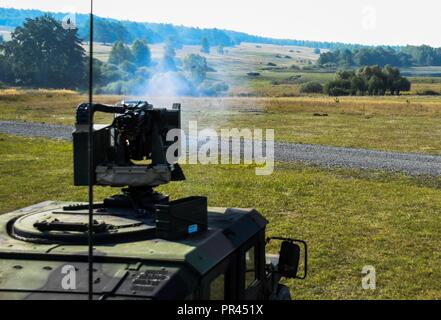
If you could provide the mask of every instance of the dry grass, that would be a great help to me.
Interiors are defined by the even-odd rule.
[[[138,99],[146,99],[155,105],[169,107],[175,102],[182,102],[184,129],[190,120],[197,121],[200,128],[209,127],[217,129],[222,128],[252,128],[275,129],[276,140],[282,141],[387,150],[441,154],[441,97],[416,96],[384,97],[350,97],[334,98],[322,96],[305,96],[290,98],[172,98],[134,97]],[[69,91],[25,90],[13,90],[0,90],[0,120],[19,120],[73,125],[75,121],[75,109],[78,104],[87,100],[86,96]],[[95,96],[97,102],[114,103],[127,97],[118,96]],[[97,122],[110,122],[111,116],[97,114]],[[313,116],[315,113],[328,114],[322,117]]]

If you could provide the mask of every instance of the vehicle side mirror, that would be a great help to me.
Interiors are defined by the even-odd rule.
[[[297,276],[300,257],[300,250],[301,252],[300,246],[292,242],[288,241],[283,241],[281,247],[280,251],[278,267],[278,271],[283,277],[292,278],[296,278]]]
[[[272,240],[282,240],[281,248],[279,254],[279,259],[278,263],[277,272],[283,277],[295,279],[305,279],[307,275],[307,245],[305,241],[301,240],[297,240],[285,238],[273,237],[267,239],[267,243]],[[304,248],[303,276],[298,276],[298,270],[300,262],[301,252],[301,245],[302,244]]]

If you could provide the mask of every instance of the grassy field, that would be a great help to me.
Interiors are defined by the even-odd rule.
[[[441,271],[439,267],[441,239],[441,180],[426,177],[414,178],[368,171],[340,170],[328,170],[297,165],[277,164],[274,175],[265,177],[255,177],[253,167],[243,166],[185,166],[187,181],[171,184],[160,189],[176,198],[191,195],[208,195],[210,206],[253,207],[259,209],[270,222],[269,235],[287,236],[306,239],[310,247],[310,275],[306,281],[292,281],[288,283],[297,299],[418,299],[441,298]],[[30,138],[22,138],[0,135],[0,214],[5,212],[49,199],[80,201],[86,200],[86,189],[72,187],[72,147],[70,143]],[[377,289],[373,291],[361,290],[361,270],[364,265],[374,265],[377,273]],[[96,188],[97,199],[118,191],[107,188]],[[270,252],[277,252],[277,244],[271,244]]]
[[[229,166],[183,166],[188,180],[159,188],[176,198],[192,195],[207,195],[210,206],[241,207],[255,207],[269,220],[268,234],[272,236],[294,237],[306,240],[310,248],[309,266],[310,274],[306,281],[287,281],[296,299],[441,299],[441,269],[439,263],[441,256],[441,178],[421,176],[415,177],[367,170],[327,169],[311,166],[278,163],[272,176],[256,176],[253,166]],[[275,129],[275,139],[279,141],[394,151],[441,154],[441,67],[415,67],[401,70],[412,81],[412,90],[399,97],[344,97],[338,98],[300,93],[300,84],[309,81],[325,82],[333,79],[335,73],[315,67],[318,56],[311,48],[243,43],[219,55],[214,47],[210,54],[202,54],[199,46],[185,46],[175,52],[180,60],[191,52],[207,57],[208,65],[215,71],[207,73],[209,81],[225,81],[231,87],[228,96],[220,98],[189,98],[128,97],[95,95],[95,101],[112,104],[124,99],[146,99],[157,106],[170,106],[175,102],[182,103],[184,129],[190,120],[197,120],[200,128],[252,128]],[[87,201],[87,189],[72,186],[72,143],[43,139],[16,137],[0,134],[0,214],[46,200]],[[87,100],[86,95],[66,90],[11,89],[0,89],[0,120],[14,120],[74,125],[76,105]],[[362,268],[366,265],[375,266],[377,273],[377,289],[369,292],[361,288]],[[95,57],[103,61],[108,61],[111,45],[95,43]],[[153,61],[160,61],[164,52],[163,44],[150,45]],[[116,193],[116,189],[96,188],[96,199]],[[97,114],[96,122],[110,122],[112,116]],[[0,33],[9,39],[10,29],[0,27]],[[275,253],[279,247],[273,242],[268,250]],[[424,95],[431,90],[436,96]]]
[[[306,282],[289,281],[297,299],[418,299],[441,298],[440,238],[441,179],[388,174],[372,171],[328,169],[291,164],[277,164],[273,175],[266,177],[255,177],[253,168],[248,166],[185,166],[188,181],[165,186],[160,189],[176,198],[192,195],[207,195],[211,206],[257,207],[270,222],[269,234],[302,238],[308,241],[310,248],[310,276]],[[276,140],[351,147],[441,154],[441,98],[436,96],[366,97],[349,97],[339,98],[300,95],[296,97],[263,98],[251,97],[199,98],[149,98],[155,105],[170,106],[174,101],[183,103],[183,125],[189,120],[198,120],[200,128],[207,126],[217,128],[275,128]],[[72,145],[64,142],[0,135],[0,213],[49,199],[80,201],[86,200],[86,189],[72,187]],[[87,100],[85,96],[72,91],[58,90],[9,90],[0,90],[0,120],[19,120],[73,125],[76,105]],[[377,271],[377,291],[361,290],[361,271],[364,265],[373,265]],[[440,87],[440,82],[415,77],[418,90],[424,90],[428,86]],[[291,83],[272,85],[253,80],[247,82],[253,86],[296,89]],[[264,81],[283,81],[286,72],[269,71]],[[95,96],[97,102],[114,103],[125,98],[118,96]],[[97,197],[103,197],[116,192],[107,188],[96,188]],[[302,77],[326,77],[330,76],[305,73]],[[108,122],[111,118],[99,115],[97,121]],[[272,244],[269,251],[277,252],[276,244]]]
[[[211,48],[210,54],[204,54],[200,52],[200,46],[187,45],[180,49],[176,50],[176,58],[181,59],[192,53],[204,56],[207,60],[209,66],[216,71],[208,73],[208,80],[226,82],[230,87],[230,94],[234,95],[255,96],[293,96],[298,95],[299,83],[318,77],[322,79],[320,75],[316,76],[301,72],[303,67],[311,66],[319,57],[312,48],[298,47],[293,46],[259,45],[247,43],[243,43],[231,48],[226,48],[223,55],[217,53],[217,48]],[[95,49],[95,57],[107,63],[112,46],[98,43]],[[160,61],[164,53],[164,44],[150,44],[153,61]],[[248,72],[258,72],[262,75],[258,77],[248,77]],[[302,81],[293,83],[290,79],[300,77]],[[280,69],[278,72],[274,72],[273,68]],[[268,67],[271,63],[276,67]]]
[[[217,53],[217,48],[211,48],[210,54],[204,54],[200,52],[200,46],[185,46],[181,49],[176,50],[176,57],[181,60],[190,53],[199,54],[206,58],[209,66],[216,71],[208,73],[208,80],[227,82],[230,88],[229,94],[235,96],[256,97],[297,97],[302,95],[299,91],[301,84],[310,81],[316,81],[324,83],[334,78],[334,70],[317,69],[315,65],[319,56],[312,48],[261,44],[243,43],[231,48],[226,48],[223,55]],[[413,67],[402,69],[403,74],[410,78],[413,84],[411,91],[404,94],[422,94],[429,90],[441,94],[441,67]],[[97,43],[95,49],[95,57],[107,63],[112,46],[108,44]],[[152,44],[150,47],[154,61],[160,61],[164,53],[164,44]],[[248,76],[249,72],[257,72],[259,76]]]
[[[292,98],[241,98],[237,97],[223,98],[146,98],[158,106],[171,106],[173,102],[182,102],[184,127],[189,120],[197,120],[200,128],[206,127],[221,128],[269,128],[275,129],[276,140],[300,143],[307,143],[349,147],[358,147],[372,149],[441,154],[441,97],[420,96],[382,97],[350,97],[334,98],[322,96],[304,96]],[[75,107],[88,98],[71,91],[22,90],[0,90],[0,120],[20,120],[74,125]],[[96,96],[96,101],[114,103],[125,98],[118,96]],[[96,122],[108,122],[111,118],[99,115]],[[324,114],[328,116],[315,116],[315,114]]]

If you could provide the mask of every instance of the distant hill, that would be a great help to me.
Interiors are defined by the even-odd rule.
[[[172,40],[178,45],[195,45],[200,44],[203,38],[207,38],[211,46],[222,45],[226,47],[231,46],[245,42],[261,44],[288,45],[324,49],[354,49],[366,46],[355,44],[350,44],[334,42],[321,42],[301,40],[281,39],[262,37],[234,31],[215,29],[217,28],[207,29],[172,25],[172,24],[125,21],[107,18],[96,17],[95,24],[95,41],[107,43],[112,43],[119,40],[129,44],[136,39],[145,39],[150,43],[158,43]],[[46,12],[38,10],[25,10],[9,8],[0,8],[0,26],[15,27],[21,26],[26,18],[34,18],[44,14],[48,14],[61,21],[67,13],[60,13]],[[85,14],[76,14],[76,20],[80,37],[84,39],[88,39],[89,16]]]

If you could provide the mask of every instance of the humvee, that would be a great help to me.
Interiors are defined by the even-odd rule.
[[[82,104],[78,107],[76,128],[73,134],[74,154],[74,185],[85,186],[91,182],[96,185],[114,187],[125,187],[121,193],[93,204],[93,224],[90,225],[88,204],[47,201],[0,216],[0,299],[87,299],[91,291],[93,299],[232,300],[291,299],[290,290],[280,282],[282,278],[305,278],[307,271],[307,246],[302,240],[266,237],[267,220],[255,209],[221,208],[207,208],[207,198],[197,196],[171,201],[169,197],[154,191],[154,187],[173,181],[182,181],[185,177],[178,163],[167,160],[166,152],[173,143],[179,143],[179,137],[170,142],[165,137],[170,129],[180,128],[180,105],[175,104],[172,109],[157,109],[146,102],[123,102],[115,106]],[[93,176],[87,175],[88,123],[87,112],[109,112],[115,115],[112,125],[93,125]],[[282,241],[279,255],[266,255],[266,246],[270,240]],[[90,253],[88,249],[90,229],[93,235],[93,271],[89,272]],[[92,273],[92,289],[89,277]],[[298,271],[300,264],[304,270]],[[305,259],[299,264],[300,257]]]

